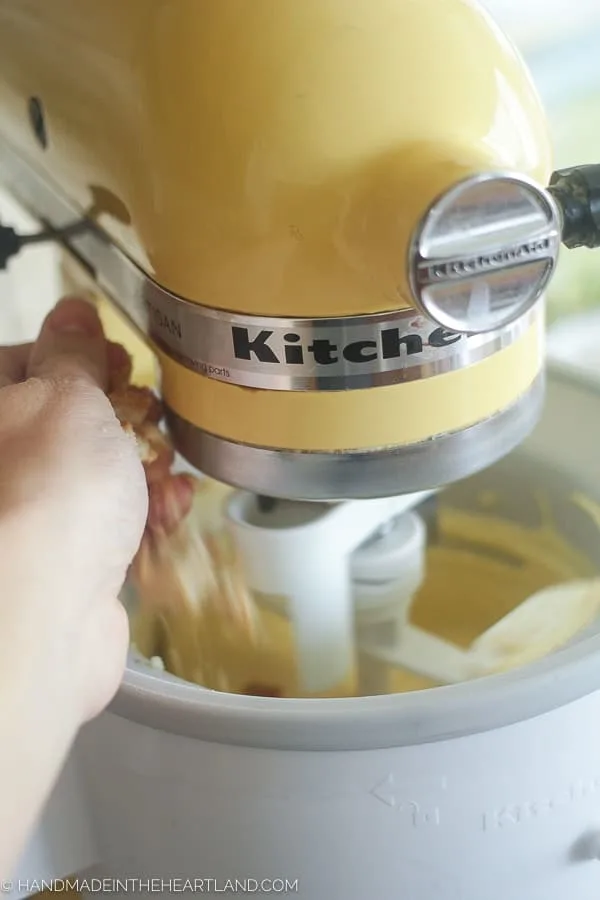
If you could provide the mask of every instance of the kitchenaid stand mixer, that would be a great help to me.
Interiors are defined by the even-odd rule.
[[[112,710],[83,731],[70,764],[84,772],[83,807],[72,813],[70,828],[81,835],[87,815],[97,832],[78,862],[123,875],[197,875],[201,867],[220,877],[275,877],[273,863],[311,897],[394,897],[400,885],[410,899],[501,897],[498,858],[529,865],[506,835],[506,821],[528,818],[505,794],[550,797],[546,774],[569,787],[567,758],[591,772],[600,734],[580,710],[598,711],[598,688],[581,687],[587,657],[573,663],[580,679],[560,678],[546,660],[527,682],[507,677],[470,683],[469,703],[454,687],[387,697],[383,668],[396,663],[447,685],[487,671],[488,656],[456,649],[406,622],[412,597],[423,577],[426,528],[415,509],[440,488],[494,465],[530,436],[544,408],[543,293],[556,267],[559,246],[598,245],[597,167],[552,174],[544,113],[521,59],[485,14],[464,0],[381,0],[374,7],[364,0],[227,0],[136,0],[83,4],[65,0],[0,0],[0,176],[44,225],[37,237],[1,232],[4,258],[34,239],[61,240],[151,345],[157,354],[170,431],[183,458],[207,475],[250,493],[233,493],[227,515],[252,587],[264,595],[290,597],[302,697],[334,696],[358,658],[358,681],[343,700],[272,699],[213,693],[148,670],[133,659]],[[580,838],[580,820],[553,831],[542,814],[529,815],[548,830],[528,858],[537,876],[560,841]],[[555,880],[582,898],[595,896],[589,879],[575,866]],[[556,448],[554,394],[531,441],[542,452],[544,428]],[[491,875],[470,876],[454,861],[477,847]],[[523,761],[524,748],[545,755],[543,773]],[[71,875],[73,862],[48,860],[47,872]],[[531,880],[512,898],[538,900]],[[540,900],[563,896],[538,879]],[[566,398],[573,408],[592,403],[587,395]],[[480,798],[465,795],[470,775]],[[377,871],[361,855],[368,843]]]

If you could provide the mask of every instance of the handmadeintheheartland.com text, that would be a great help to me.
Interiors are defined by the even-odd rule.
[[[270,878],[260,879],[251,878],[241,879],[218,879],[207,877],[183,878],[148,877],[104,878],[79,878],[74,877],[49,881],[35,880],[3,881],[0,886],[2,893],[10,893],[14,891],[31,895],[46,891],[61,893],[76,892],[82,894],[97,893],[120,894],[174,893],[236,894],[251,894],[258,895],[299,893],[299,879]]]

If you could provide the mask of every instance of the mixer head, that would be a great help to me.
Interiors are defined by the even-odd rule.
[[[107,0],[85,9],[66,0],[30,0],[27,16],[18,15],[19,0],[0,0],[0,172],[12,189],[80,259],[157,352],[170,430],[179,451],[191,464],[220,481],[271,496],[315,501],[387,497],[445,485],[490,465],[520,443],[537,422],[543,399],[543,292],[556,266],[562,228],[582,219],[561,216],[566,194],[545,189],[552,170],[544,113],[522,60],[486,15],[462,0],[384,0],[348,5],[345,0],[254,0],[251,11],[241,0],[204,3],[160,0]]]

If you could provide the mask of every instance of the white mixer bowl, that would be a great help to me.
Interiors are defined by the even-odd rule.
[[[527,668],[478,681],[404,695],[319,701],[266,699],[212,693],[180,682],[131,659],[122,688],[111,710],[83,729],[70,762],[79,769],[87,821],[79,808],[67,825],[80,835],[91,822],[96,846],[80,856],[83,866],[94,856],[101,876],[128,880],[126,892],[177,894],[189,889],[214,898],[228,893],[297,894],[310,900],[506,900],[597,900],[600,891],[600,637],[595,634]],[[556,369],[550,371],[545,415],[531,440],[498,471],[518,471],[517,458],[600,498],[600,384]],[[28,857],[20,869],[65,876],[74,870],[56,871],[57,864]],[[585,551],[600,563],[600,539],[581,534]],[[65,809],[47,830],[65,827]]]

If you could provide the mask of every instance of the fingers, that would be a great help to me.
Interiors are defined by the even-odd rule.
[[[0,348],[0,388],[22,381],[26,376],[28,362],[32,347],[32,344],[24,344]]]
[[[107,350],[108,366],[108,391],[111,393],[126,389],[129,385],[132,373],[132,360],[125,348],[121,345],[113,342],[108,342]]]
[[[49,347],[48,336],[44,334],[44,340],[38,339],[34,359],[30,362],[34,344],[30,343],[4,347],[0,347],[0,388],[21,382],[29,375],[39,374],[39,369],[45,367],[44,356]],[[132,361],[126,349],[119,344],[109,341],[106,344],[106,387],[109,392],[117,391],[127,388],[131,377]],[[60,331],[62,322],[68,335],[70,329],[76,328],[81,315],[81,308],[85,301],[67,298],[63,300],[47,319],[44,328]],[[82,314],[85,316],[84,335],[91,320],[92,337],[97,332],[98,322],[90,318],[90,306],[87,302]],[[71,350],[78,356],[83,349],[71,346]],[[97,370],[97,362],[93,360],[92,365]],[[100,368],[104,368],[102,358]],[[60,365],[65,364],[62,358]],[[55,338],[52,343],[56,346]]]
[[[70,377],[85,380],[106,391],[108,383],[107,345],[101,322],[94,307],[86,301],[75,298],[67,298],[62,300],[48,316],[45,321],[40,334],[31,351],[26,376],[52,379]]]
[[[196,488],[194,479],[185,474],[168,475],[163,480],[149,485],[149,504],[148,527],[152,532],[171,534],[188,515],[192,507]]]

